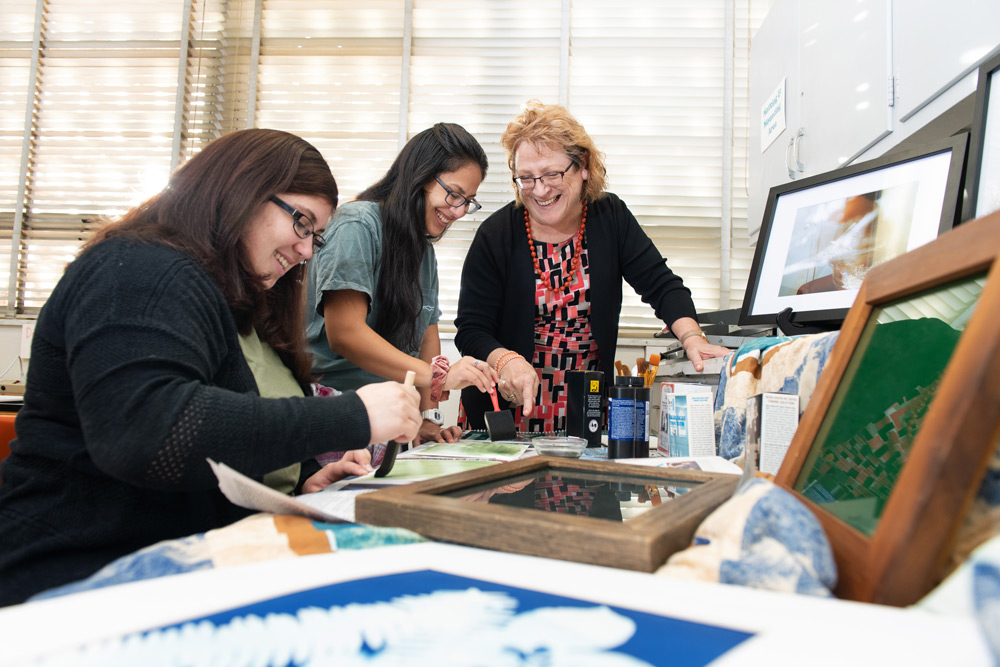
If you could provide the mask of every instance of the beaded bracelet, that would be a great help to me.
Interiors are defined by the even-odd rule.
[[[498,359],[496,367],[496,371],[498,376],[499,376],[503,368],[511,361],[516,358],[523,360],[525,359],[518,352],[509,351]]]
[[[442,390],[450,368],[450,363],[447,357],[443,355],[438,355],[433,358],[431,364],[432,375],[431,382],[431,392],[430,397],[432,401],[439,402],[447,400],[450,395],[450,391]]]

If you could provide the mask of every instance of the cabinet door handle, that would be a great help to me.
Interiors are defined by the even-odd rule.
[[[792,140],[793,146],[793,157],[795,166],[799,172],[804,172],[805,166],[800,160],[800,138],[804,137],[804,132],[803,128],[799,128]]]
[[[792,152],[793,148],[794,137],[790,138],[785,151],[785,163],[787,172],[790,179],[794,180],[796,176],[790,161],[790,153]]]

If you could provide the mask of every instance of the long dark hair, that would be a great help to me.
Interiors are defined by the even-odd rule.
[[[335,208],[338,201],[338,188],[327,163],[318,150],[302,138],[283,131],[249,128],[219,137],[173,173],[165,189],[98,232],[84,247],[84,251],[108,238],[121,237],[166,245],[190,254],[201,263],[220,288],[234,316],[241,335],[255,330],[277,353],[284,364],[290,368],[301,385],[309,384],[312,363],[305,347],[304,322],[305,267],[300,264],[291,268],[268,290],[261,276],[255,274],[244,247],[245,232],[272,195],[282,192],[322,197]]]
[[[383,244],[380,262],[380,277],[375,291],[379,306],[373,329],[397,348],[404,350],[417,349],[423,333],[414,326],[422,304],[422,294],[419,283],[420,266],[426,251],[426,225],[425,186],[440,174],[456,171],[469,163],[478,164],[484,180],[489,166],[486,154],[476,139],[459,124],[439,123],[411,137],[382,179],[358,195],[358,199],[379,203],[383,232]]]

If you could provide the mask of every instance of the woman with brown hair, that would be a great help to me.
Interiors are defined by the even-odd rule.
[[[493,214],[479,228],[464,262],[458,308],[456,345],[462,353],[487,360],[499,375],[498,394],[504,399],[503,406],[522,405],[514,414],[518,431],[564,431],[566,411],[565,372],[573,370],[603,370],[607,379],[613,377],[623,278],[648,302],[681,343],[697,370],[702,370],[704,358],[723,356],[730,350],[709,344],[698,326],[693,302],[680,277],[673,273],[627,207],[616,195],[606,192],[604,159],[582,125],[563,107],[532,101],[508,126],[501,139],[513,177],[515,200]],[[483,428],[485,411],[491,409],[487,398],[467,390],[462,393],[460,416],[470,428]]]
[[[218,138],[173,174],[167,188],[101,231],[71,263],[38,317],[24,402],[16,423],[17,437],[0,473],[0,605],[20,602],[36,592],[86,577],[116,558],[156,542],[221,527],[249,514],[223,497],[206,459],[214,459],[258,480],[282,469],[292,486],[298,479],[300,462],[330,450],[363,451],[312,476],[304,488],[316,490],[341,475],[368,470],[366,445],[387,440],[410,441],[421,424],[416,390],[397,383],[372,384],[330,399],[310,396],[310,363],[303,334],[304,264],[322,245],[321,233],[338,201],[337,186],[321,153],[303,139],[281,131],[256,129],[237,132]]]

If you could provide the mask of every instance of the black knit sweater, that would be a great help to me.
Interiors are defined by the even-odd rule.
[[[95,246],[71,264],[38,317],[24,402],[16,422],[17,437],[2,468],[0,490],[0,604],[12,604],[40,591],[88,576],[111,560],[157,542],[224,526],[250,513],[224,498],[205,458],[211,458],[255,478],[326,451],[366,446],[370,435],[366,408],[352,391],[336,398],[262,399],[240,348],[236,324],[220,290],[199,264],[185,254],[166,248],[113,239]]]

